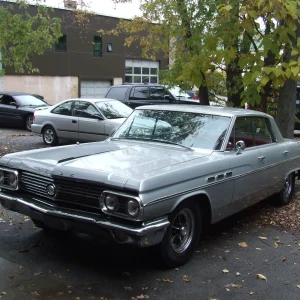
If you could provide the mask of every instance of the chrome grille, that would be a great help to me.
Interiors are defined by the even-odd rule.
[[[104,187],[94,184],[82,182],[78,182],[73,179],[61,179],[53,178],[32,173],[23,171],[20,177],[20,188],[21,190],[43,198],[47,198],[47,201],[58,206],[69,207],[69,203],[74,209],[74,205],[79,208],[89,207],[95,209],[100,210],[99,202],[100,196],[104,189]],[[57,190],[57,194],[54,198],[48,195],[46,189],[47,185],[51,183],[55,184]]]

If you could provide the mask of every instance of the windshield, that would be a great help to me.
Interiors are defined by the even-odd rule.
[[[226,117],[206,114],[187,112],[149,110],[135,110],[116,132],[113,136],[113,138],[159,141],[168,142],[171,144],[177,144],[182,146],[214,150],[220,150],[231,120],[231,117]]]
[[[26,106],[49,106],[45,102],[31,95],[21,95],[19,96],[14,96],[14,98],[21,104],[19,105]]]
[[[110,101],[102,102],[104,101],[100,101],[95,103],[102,113],[107,119],[126,118],[131,114],[132,110],[131,108],[130,108],[126,105],[118,101]]]

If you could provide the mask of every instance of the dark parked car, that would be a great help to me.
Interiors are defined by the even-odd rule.
[[[22,126],[31,132],[31,126],[33,121],[33,117],[34,111],[49,107],[49,104],[43,100],[42,100],[31,94],[19,92],[0,92],[0,123],[7,125]]]
[[[133,108],[144,105],[165,104],[197,104],[198,102],[192,99],[188,99],[176,98],[165,86],[156,84],[127,84],[123,85],[119,85],[111,86],[104,98],[116,99]]]

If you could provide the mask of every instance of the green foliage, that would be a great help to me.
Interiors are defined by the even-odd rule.
[[[34,68],[31,61],[31,55],[34,54],[42,55],[47,49],[51,48],[61,35],[61,23],[60,19],[51,17],[51,10],[41,5],[36,5],[36,12],[34,15],[30,15],[27,11],[27,6],[26,1],[21,0],[17,2],[17,12],[14,8],[12,4],[7,5],[1,4],[0,9],[0,49],[2,57],[0,62],[6,67],[11,67],[18,73],[28,72],[29,73],[38,72],[38,69]]]
[[[208,0],[197,1],[193,0],[143,0],[141,6],[143,15],[130,21],[121,21],[118,27],[109,32],[101,32],[105,34],[119,34],[125,32],[129,34],[124,45],[130,46],[134,44],[142,47],[144,58],[155,59],[157,54],[162,52],[173,61],[169,69],[163,72],[160,77],[168,84],[176,84],[190,86],[206,86],[210,89],[216,89],[216,83],[209,78],[215,74],[226,74],[227,96],[235,96],[234,105],[240,106],[249,101],[253,106],[266,99],[272,90],[278,90],[289,79],[297,80],[300,70],[300,61],[299,57],[300,37],[294,46],[292,42],[300,16],[300,12],[297,8],[298,0],[218,0],[214,1]],[[292,57],[287,63],[283,58],[287,48],[291,48]],[[115,0],[115,2],[130,2],[125,0]]]

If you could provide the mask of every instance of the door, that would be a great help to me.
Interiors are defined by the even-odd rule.
[[[93,103],[86,101],[76,101],[75,107],[76,115],[78,116],[79,128],[78,126],[79,136],[79,140],[86,141],[99,141],[104,140],[109,136],[105,132],[105,121],[103,115],[99,111],[94,105]],[[98,117],[102,116],[102,120]]]
[[[235,179],[232,203],[233,207],[233,211],[239,211],[249,206],[263,198],[265,198],[263,192],[265,188],[264,171],[265,167],[262,148],[255,144],[255,138],[253,130],[252,117],[240,117],[235,120],[235,124],[232,131],[228,144],[227,149],[231,150],[230,155],[232,174]],[[236,151],[235,146],[238,141],[243,141],[246,148],[241,151]]]
[[[16,123],[21,124],[23,121],[21,114],[18,109],[18,106],[16,101],[12,96],[6,95],[0,95],[0,117],[1,123],[9,124],[12,125]]]
[[[267,197],[273,194],[281,189],[285,174],[286,170],[286,164],[281,163],[289,158],[289,153],[287,150],[287,143],[277,143],[271,130],[271,126],[269,121],[267,118],[259,117],[253,117],[252,121],[254,136],[254,140],[255,146],[259,148],[260,152],[260,160],[262,161],[263,165],[262,175],[261,179],[264,183],[264,187],[263,192],[264,196]]]
[[[80,97],[83,98],[104,98],[111,85],[111,81],[109,80],[81,80],[80,85]]]
[[[78,117],[74,115],[74,109],[75,101],[66,101],[68,102],[64,102],[52,110],[50,120],[54,127],[59,138],[64,138],[76,140],[78,139]]]
[[[146,84],[145,86],[141,86],[133,87],[130,92],[128,106],[132,107],[130,108],[135,108],[139,106],[146,105],[150,104],[148,92],[148,87]]]

